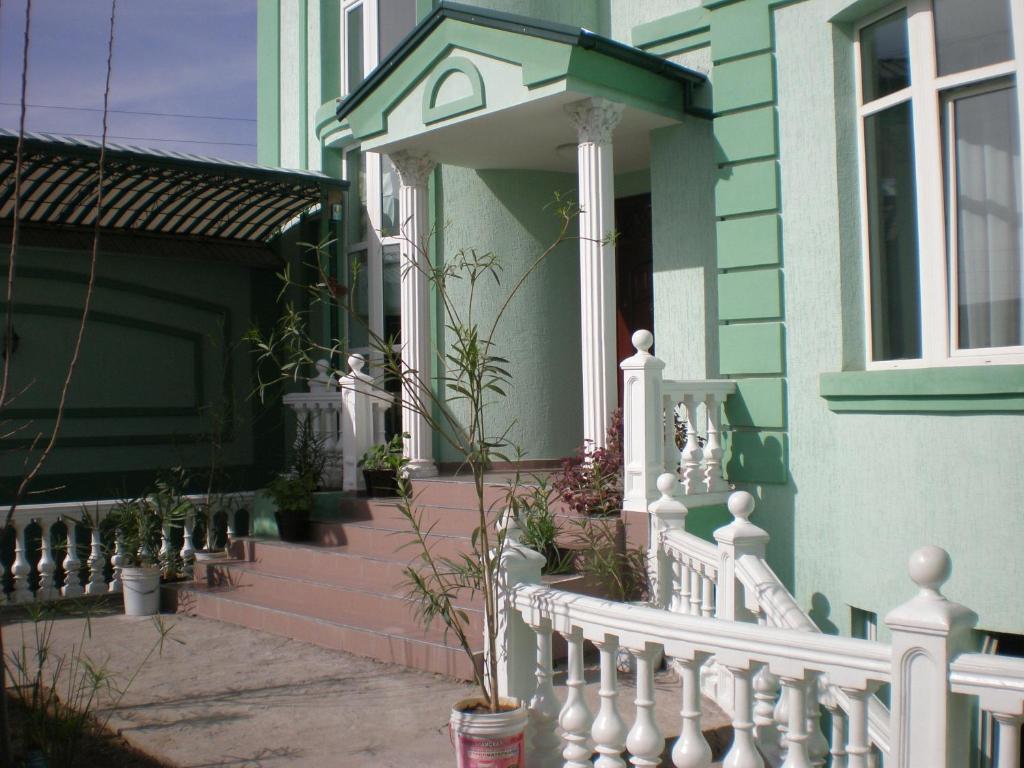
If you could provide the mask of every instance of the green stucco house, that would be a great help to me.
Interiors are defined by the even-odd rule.
[[[357,262],[368,277],[357,306],[377,334],[400,329],[408,362],[421,367],[445,341],[426,285],[403,277],[401,262],[421,252],[438,264],[465,247],[495,251],[513,275],[553,238],[557,223],[545,207],[556,193],[572,193],[580,203],[579,238],[549,259],[513,308],[504,345],[517,376],[507,403],[529,461],[549,462],[570,454],[584,440],[602,441],[611,411],[623,402],[618,362],[635,354],[629,335],[650,329],[666,380],[704,383],[712,407],[724,400],[723,419],[710,418],[705,457],[720,463],[726,481],[757,496],[756,522],[771,534],[767,559],[822,630],[868,637],[906,593],[903,562],[913,549],[929,542],[946,548],[957,565],[946,594],[977,609],[986,636],[1006,651],[1024,634],[1024,591],[1020,587],[1024,522],[1024,315],[1022,311],[1020,72],[1024,22],[1019,4],[1003,0],[703,0],[479,0],[477,6],[402,0],[259,0],[259,151],[261,163],[322,172],[349,181],[349,205],[335,259],[342,280]],[[406,418],[406,450],[415,472],[427,477],[453,461],[422,421]],[[688,523],[709,530],[722,520],[721,496],[713,494],[691,507]],[[346,343],[357,352],[369,343],[354,332]]]

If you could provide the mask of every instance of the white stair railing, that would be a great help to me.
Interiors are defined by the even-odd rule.
[[[624,509],[644,512],[658,497],[656,479],[664,472],[678,473],[682,484],[682,494],[689,507],[723,503],[730,487],[724,477],[721,416],[724,403],[736,390],[736,382],[731,380],[672,380],[663,378],[664,362],[649,353],[654,340],[651,332],[640,330],[633,334],[632,340],[636,353],[619,364],[623,372],[624,488]],[[681,450],[676,444],[677,418],[685,426],[686,438]]]
[[[649,508],[656,549],[652,561],[656,570],[657,604],[673,612],[691,615],[710,615],[696,610],[694,586],[699,583],[702,598],[708,592],[715,594],[715,618],[813,633],[821,631],[785,587],[765,560],[765,548],[769,540],[767,533],[748,520],[754,509],[754,498],[746,492],[734,492],[727,503],[733,522],[715,532],[716,545],[685,531],[687,509],[677,498],[678,485],[673,475],[666,473],[657,480],[662,497]],[[881,701],[872,696],[867,699],[871,742],[883,755],[889,752],[889,712]],[[721,674],[706,673],[707,689],[724,707],[731,706],[731,690]],[[823,674],[821,681],[826,703],[834,699],[845,705],[845,694]],[[708,586],[703,583],[704,574],[716,576]],[[699,582],[694,575],[698,568],[702,578]]]
[[[325,359],[317,362],[318,375],[308,382],[309,392],[287,394],[282,398],[283,404],[294,411],[299,423],[307,422],[312,430],[313,436],[323,447],[326,459],[321,485],[326,488],[341,488],[345,490],[361,490],[365,487],[361,473],[357,469],[357,462],[370,447],[383,439],[377,426],[383,422],[378,416],[393,404],[393,396],[375,385],[373,378],[362,371],[366,363],[362,355],[354,354],[347,359],[351,372],[337,380],[329,373],[329,363]]]
[[[999,724],[998,768],[1016,768],[1020,759],[1019,727],[1024,714],[1024,660],[987,657],[968,652],[977,615],[945,598],[939,590],[950,574],[950,557],[938,547],[924,547],[911,557],[910,574],[920,593],[887,616],[892,644],[825,635],[607,601],[553,589],[540,583],[541,557],[522,546],[514,526],[507,533],[499,583],[503,585],[500,631],[501,673],[511,694],[528,703],[531,714],[528,735],[528,765],[586,767],[595,753],[601,766],[625,766],[624,752],[633,766],[659,766],[664,741],[653,716],[655,697],[653,659],[660,653],[673,660],[680,678],[680,735],[670,751],[675,768],[708,768],[713,757],[701,729],[700,668],[708,658],[726,670],[731,689],[733,738],[723,764],[735,768],[765,768],[764,755],[777,755],[785,768],[809,768],[830,761],[833,768],[868,768],[871,763],[868,704],[874,690],[883,682],[892,685],[891,749],[886,763],[889,768],[958,768],[969,764],[971,698]],[[636,661],[636,715],[631,726],[621,714],[615,658],[620,648],[627,650]],[[590,642],[600,652],[600,706],[591,714],[581,697],[583,643]],[[560,703],[551,684],[551,646],[554,632],[563,635],[569,647],[569,694]],[[822,705],[830,709],[833,724],[827,735],[819,728]],[[820,681],[825,675],[843,697],[831,697]]]

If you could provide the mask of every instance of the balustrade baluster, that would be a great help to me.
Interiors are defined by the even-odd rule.
[[[37,564],[39,580],[36,596],[38,600],[49,600],[55,596],[55,582],[54,577],[56,569],[56,564],[52,556],[51,529],[54,521],[39,520],[41,538],[40,543],[40,557]]]
[[[593,718],[584,698],[585,682],[583,664],[583,636],[580,628],[573,628],[572,632],[567,638],[568,648],[567,677],[566,681],[567,693],[565,703],[559,716],[559,724],[563,732],[562,738],[565,744],[562,754],[564,761],[564,768],[592,768],[591,759],[593,752],[590,740],[590,734]]]
[[[65,574],[64,584],[62,590],[63,597],[75,597],[84,594],[80,576],[81,562],[78,557],[77,548],[76,523],[70,519],[65,521],[67,533],[66,540],[66,553],[63,563]]]
[[[732,724],[734,731],[732,744],[723,764],[727,768],[765,768],[764,762],[757,750],[753,732],[754,724],[752,720],[752,698],[751,671],[748,669],[726,666],[733,679],[733,719]]]
[[[682,483],[686,496],[705,492],[703,460],[703,452],[699,444],[698,439],[696,414],[697,404],[693,395],[687,394],[683,398],[687,436],[686,442],[682,453],[683,475]]]
[[[681,452],[676,443],[676,404],[671,396],[663,396],[662,408],[664,431],[664,469],[678,478],[681,465]]]
[[[552,681],[552,630],[550,620],[544,619],[539,627],[534,627],[537,645],[535,674],[536,686],[528,708],[529,712],[530,745],[529,752],[539,768],[561,766],[561,740],[556,731],[560,710],[558,699]]]
[[[788,732],[786,736],[786,756],[781,768],[813,768],[808,754],[807,713],[806,695],[807,685],[805,679],[799,679],[782,677],[782,696],[786,698],[788,703]]]
[[[696,616],[701,616],[702,592],[702,583],[699,565],[691,565],[690,572],[690,598],[689,615]]]
[[[831,759],[830,768],[849,768],[847,761],[846,743],[847,739],[846,729],[847,721],[845,713],[834,700],[834,697],[829,697],[833,699],[828,708],[830,713],[832,725],[831,752]]]
[[[780,689],[774,712],[774,719],[776,724],[777,736],[777,741],[780,757],[785,751],[785,746],[787,742],[789,711],[789,699],[785,692]]]
[[[868,729],[867,701],[872,690],[858,690],[845,687],[841,689],[849,699],[848,720],[848,728],[849,734],[846,749],[848,755],[847,768],[870,768],[870,756],[871,750]]]
[[[232,504],[227,512],[226,527],[226,533],[227,543],[230,544],[236,537],[237,510]]]
[[[173,575],[173,556],[170,541],[170,524],[163,524],[161,527],[161,545],[158,554],[158,560],[162,573],[168,576]]]
[[[1021,747],[1020,736],[1022,721],[1021,716],[1015,716],[993,713],[993,718],[997,724],[997,761],[996,768],[1020,768],[1020,751]]]
[[[758,746],[762,752],[773,764],[781,762],[782,752],[779,740],[779,733],[775,716],[775,710],[779,689],[779,679],[772,674],[767,666],[763,666],[754,678],[753,682],[755,703],[754,708],[754,715],[755,733]]]
[[[716,394],[709,394],[705,400],[707,421],[707,438],[704,451],[705,467],[705,487],[709,493],[727,490],[728,486],[723,476],[722,465],[723,452],[721,440],[720,427],[721,408],[725,398]]]
[[[714,584],[712,580],[705,570],[702,574],[701,579],[702,592],[701,609],[701,615],[705,617],[709,618],[714,616]]]
[[[678,595],[675,612],[682,614],[688,614],[690,610],[690,570],[689,563],[681,559],[678,554],[675,563],[678,567],[678,576],[675,580],[674,593]]]
[[[824,766],[829,752],[829,744],[821,729],[821,711],[819,701],[818,673],[811,671],[807,686],[806,695],[806,732],[808,736],[807,746],[808,756],[812,766]]]
[[[16,520],[11,522],[15,532],[15,558],[11,568],[14,578],[14,589],[11,595],[11,602],[24,602],[33,598],[28,582],[28,578],[31,571],[31,566],[25,555],[25,526]]]
[[[655,697],[653,660],[658,647],[648,643],[642,651],[630,651],[635,660],[636,670],[636,694],[635,698],[636,714],[633,726],[627,735],[626,746],[631,755],[630,761],[635,768],[655,768],[660,765],[660,760],[665,740],[657,725],[654,715]]]
[[[705,656],[697,655],[692,661],[676,660],[675,664],[680,678],[682,707],[680,711],[681,721],[680,735],[673,745],[671,756],[675,768],[707,768],[711,765],[712,751],[702,732],[701,715],[700,669]]]
[[[194,559],[195,551],[192,539],[194,527],[194,518],[191,514],[187,514],[183,524],[183,544],[179,554],[182,564],[182,573],[186,578],[191,579],[194,572]]]
[[[102,555],[102,548],[100,532],[98,526],[94,525],[91,529],[90,536],[90,555],[87,561],[89,572],[88,581],[85,588],[85,592],[90,595],[106,593],[107,589],[104,580],[104,559]]]
[[[594,764],[595,768],[626,768],[626,763],[621,757],[625,745],[627,734],[626,726],[617,709],[617,699],[618,695],[616,658],[618,650],[618,639],[607,635],[604,641],[597,644],[600,652],[600,686],[599,690],[600,706],[591,730],[592,741],[599,756]]]
[[[109,587],[109,592],[114,593],[118,593],[122,591],[122,570],[124,562],[123,550],[124,550],[123,540],[120,532],[117,532],[115,539],[115,550],[111,557],[112,577]]]

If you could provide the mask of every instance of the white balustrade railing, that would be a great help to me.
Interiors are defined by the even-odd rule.
[[[121,592],[121,568],[124,563],[123,541],[115,532],[114,541],[104,548],[100,530],[107,515],[121,503],[118,499],[86,502],[60,502],[18,506],[8,528],[14,535],[13,560],[0,551],[0,602],[22,603]],[[182,524],[180,549],[170,527],[163,527],[158,555],[164,562],[173,560],[180,564],[182,575],[190,577],[195,555],[192,537],[195,520],[190,514]],[[251,508],[253,492],[232,494],[232,503],[224,505],[227,516],[225,533],[229,541],[235,538],[238,527],[238,512]],[[206,495],[188,495],[195,507],[208,501]],[[0,520],[6,519],[10,507],[0,507]],[[9,591],[3,586],[9,579],[11,587]]]
[[[351,373],[336,379],[329,373],[329,364],[324,359],[317,362],[318,375],[308,381],[309,393],[289,393],[283,397],[283,403],[294,411],[300,424],[306,422],[323,449],[326,460],[321,485],[326,488],[342,488],[346,490],[361,490],[365,487],[361,473],[357,469],[357,462],[371,446],[384,441],[382,415],[393,403],[393,396],[376,385],[372,377],[364,373],[365,361],[361,355],[355,354],[347,358]]]
[[[818,627],[784,586],[765,559],[765,548],[769,539],[767,533],[748,520],[754,509],[754,498],[744,491],[730,495],[728,506],[734,522],[715,532],[716,543],[711,543],[684,530],[688,509],[678,500],[677,481],[673,475],[666,473],[657,480],[661,499],[650,505],[651,525],[654,532],[655,550],[651,558],[658,605],[676,613],[707,616],[805,632],[821,633]],[[871,742],[884,754],[889,748],[889,712],[881,701],[872,695],[868,701]],[[731,692],[721,674],[711,674],[706,669],[707,690],[724,706],[729,706]],[[821,682],[831,696],[845,704],[845,695],[823,675]],[[711,611],[704,609],[707,604],[714,607]]]
[[[655,480],[664,472],[677,473],[681,481],[681,492],[689,507],[722,503],[730,489],[723,472],[722,409],[727,398],[736,391],[736,382],[731,380],[672,380],[663,378],[664,362],[649,353],[654,337],[645,329],[633,334],[632,340],[636,353],[619,364],[623,374],[624,486],[624,510],[645,511],[658,497]],[[685,426],[685,441],[681,448],[677,444],[677,419]]]
[[[511,695],[529,704],[528,757],[529,765],[585,768],[597,753],[596,767],[627,766],[655,766],[659,766],[665,739],[655,720],[654,659],[663,653],[678,671],[680,712],[677,737],[671,747],[671,764],[679,768],[708,768],[713,756],[701,728],[701,668],[710,658],[722,669],[730,687],[733,739],[722,764],[734,768],[809,768],[829,764],[835,768],[869,768],[873,763],[868,702],[879,685],[891,684],[893,711],[889,724],[891,747],[884,763],[891,768],[960,768],[970,764],[971,698],[999,724],[997,768],[1016,768],[1020,759],[1020,726],[1024,716],[1024,660],[988,657],[969,652],[976,615],[940,594],[951,570],[948,554],[936,547],[921,548],[911,557],[910,574],[920,593],[885,618],[893,636],[890,644],[819,634],[697,614],[614,602],[564,592],[541,584],[542,557],[521,545],[514,524],[507,534],[501,561],[502,611],[499,619],[500,677]],[[622,648],[636,661],[635,718],[630,726],[620,711],[616,658]],[[600,703],[596,713],[589,710],[582,695],[584,643],[590,642],[600,655]],[[560,702],[551,683],[551,647],[556,632],[568,643],[567,696]],[[732,531],[720,537],[720,546],[742,548],[750,505],[741,497]],[[823,708],[832,716],[827,735],[820,725]],[[719,595],[717,612],[728,611],[727,602]],[[719,579],[731,572],[719,565]]]

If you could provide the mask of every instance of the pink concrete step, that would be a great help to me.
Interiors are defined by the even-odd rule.
[[[218,592],[188,584],[171,586],[177,591],[178,610],[187,614],[210,618],[310,643],[331,649],[347,652],[413,668],[468,680],[473,678],[473,665],[460,647],[418,634],[404,634],[388,630],[371,616],[363,617],[357,625],[323,619],[269,605],[235,592]],[[482,664],[482,637],[478,637],[480,650],[475,652],[476,665]]]
[[[352,625],[362,625],[368,616],[382,631],[408,635],[418,632],[415,600],[406,597],[403,591],[392,592],[391,589],[401,589],[400,585],[386,587],[384,592],[360,589],[309,579],[302,579],[263,572],[258,566],[242,563],[226,563],[208,568],[208,584],[212,591],[244,596],[247,600],[316,618]],[[458,607],[464,610],[469,620],[470,631],[479,636],[483,631],[482,600],[467,593],[464,600],[457,601]],[[442,640],[442,628],[439,624],[426,633],[431,639]]]
[[[355,588],[390,592],[404,581],[404,569],[411,558],[409,554],[403,553],[387,558],[372,557],[354,552],[347,547],[328,547],[309,544],[291,544],[272,540],[250,539],[240,539],[236,544],[234,554],[238,559],[257,565],[262,572],[302,579],[308,579]],[[197,576],[202,581],[202,573]]]
[[[418,546],[412,532],[405,526],[392,527],[391,525],[370,520],[357,522],[334,521],[328,522],[314,521],[311,525],[311,533],[314,544],[330,547],[344,546],[348,551],[371,557],[412,561],[418,555]],[[460,554],[473,552],[469,536],[434,533],[430,534],[431,546],[435,557],[456,557]]]

